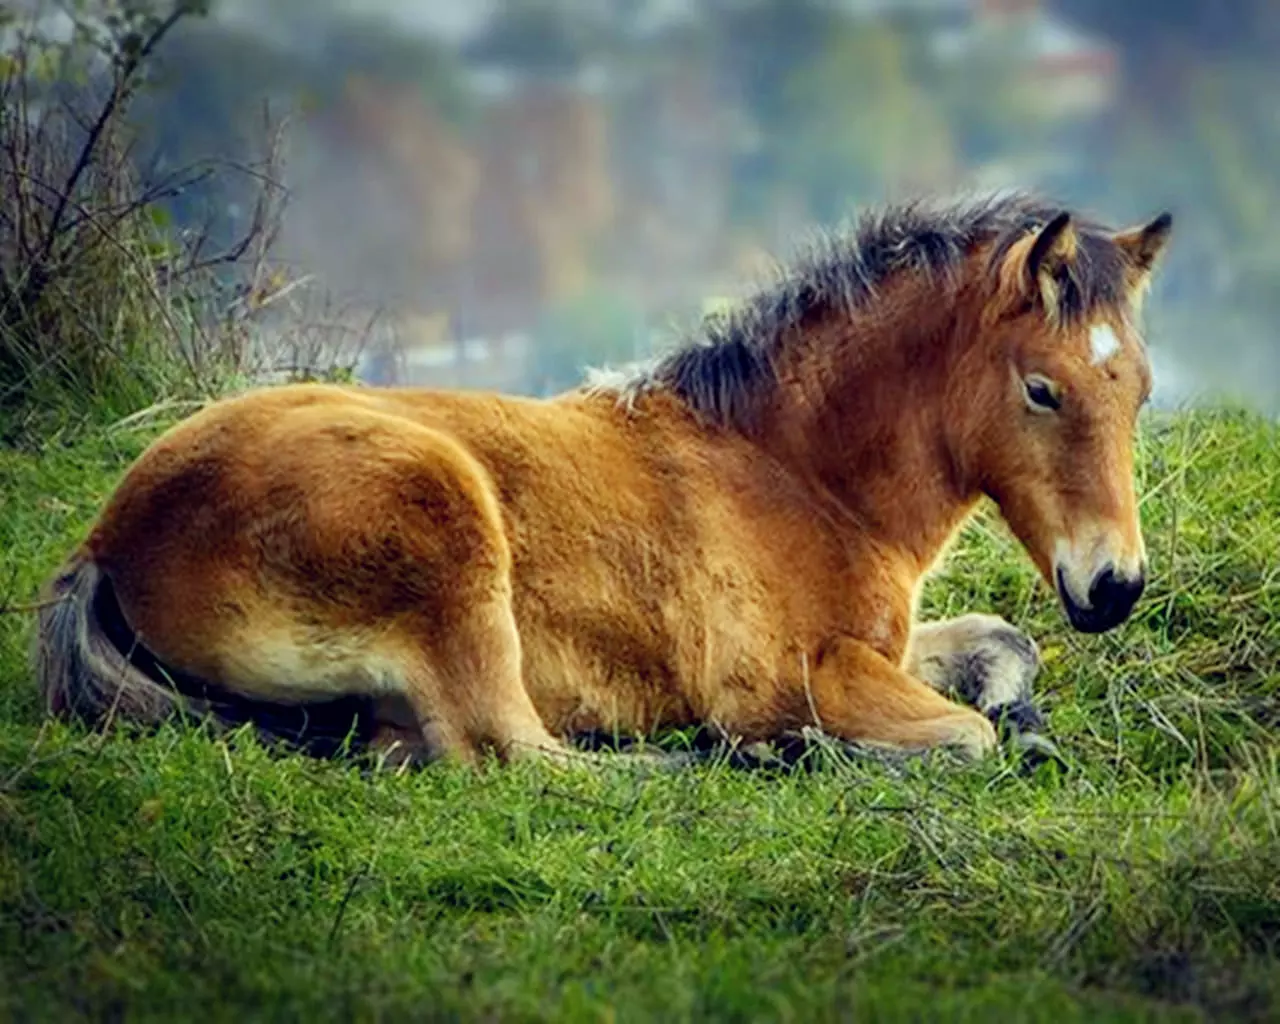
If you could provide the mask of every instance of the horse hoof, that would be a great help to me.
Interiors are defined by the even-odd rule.
[[[1041,733],[1033,732],[1022,732],[1014,738],[1013,747],[1019,754],[1022,767],[1028,771],[1033,771],[1041,765],[1051,761],[1055,762],[1065,771],[1070,771],[1070,765],[1056,744]]]

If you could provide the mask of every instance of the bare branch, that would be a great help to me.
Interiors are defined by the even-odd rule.
[[[83,175],[93,159],[103,134],[111,124],[128,93],[139,70],[164,38],[188,13],[188,8],[179,2],[168,15],[158,23],[136,49],[127,50],[117,71],[112,92],[103,105],[91,128],[62,191],[61,201],[55,209],[48,225],[44,240],[36,256],[38,263],[48,259],[56,245],[63,217]]]
[[[151,175],[140,174],[138,146],[125,128],[127,113],[155,47],[193,5],[180,2],[166,19],[116,43],[116,71],[92,91],[97,100],[69,95],[66,81],[45,90],[30,66],[39,50],[16,50],[0,77],[0,94],[11,102],[0,122],[0,399],[9,435],[42,419],[25,398],[37,380],[90,405],[101,395],[142,405],[212,394],[228,372],[258,374],[272,364],[309,376],[324,358],[346,356],[363,337],[353,316],[314,315],[314,283],[274,255],[290,193],[283,176],[287,123],[262,104],[262,158],[239,163],[224,158],[191,162],[174,171],[153,165]],[[166,202],[223,176],[238,178],[248,215],[233,226],[231,240],[215,240],[215,219],[167,227],[155,214]],[[74,44],[108,45],[94,28]],[[295,358],[279,359],[287,347]]]

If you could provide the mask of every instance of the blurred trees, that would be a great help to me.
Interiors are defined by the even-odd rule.
[[[1280,6],[1272,0],[1168,0],[1119,4],[1102,0],[1060,0],[1061,9],[1079,22],[1117,41],[1123,48],[1126,66],[1125,85],[1111,123],[1107,148],[1115,155],[1114,170],[1127,190],[1151,188],[1150,168],[1158,164],[1170,199],[1182,199],[1190,208],[1208,203],[1221,227],[1242,241],[1260,230],[1266,232],[1280,192],[1275,170],[1280,137],[1273,99],[1280,77],[1276,59],[1280,42]]]
[[[671,229],[685,231],[692,216],[703,235],[726,236],[734,225],[772,225],[780,209],[806,220],[837,220],[853,202],[940,184],[950,177],[957,141],[947,127],[947,109],[919,81],[915,40],[904,28],[851,19],[828,0],[701,0],[679,46],[683,68],[671,67],[672,36],[642,32],[642,4],[624,0],[593,4],[562,0],[504,0],[460,55],[371,15],[353,15],[335,1],[262,0],[251,20],[235,17],[191,27],[175,38],[161,61],[164,85],[140,111],[153,128],[155,166],[243,152],[255,142],[255,108],[267,97],[331,131],[334,111],[357,106],[366,132],[331,140],[366,146],[379,124],[394,176],[410,192],[426,250],[439,255],[435,234],[456,235],[457,210],[474,201],[483,280],[472,277],[470,288],[497,289],[500,279],[523,280],[550,299],[583,287],[604,230],[620,207],[615,184],[630,178],[640,202],[669,200],[699,174],[698,205],[724,213],[710,222],[686,209]],[[212,218],[228,234],[241,204],[233,194],[191,191],[174,201],[179,221]],[[440,162],[428,149],[454,150],[466,146],[479,179],[467,195],[448,188],[457,160]],[[700,103],[702,140],[670,108]],[[635,224],[657,246],[664,244],[652,216]],[[377,261],[352,239],[351,263],[372,267]],[[610,163],[616,156],[653,167],[632,175]],[[642,124],[648,111],[667,110],[660,130]],[[421,260],[416,274],[439,273],[443,265],[435,258]],[[320,158],[295,167],[295,173],[322,172]],[[409,228],[387,224],[389,242]],[[647,150],[618,136],[645,137]]]
[[[430,38],[407,36],[388,21],[341,12],[321,17],[310,0],[265,0],[254,22],[205,20],[184,24],[156,57],[156,86],[139,101],[135,114],[148,142],[142,167],[156,169],[211,160],[237,160],[260,146],[259,132],[264,104],[271,104],[277,116],[290,115],[304,128],[311,115],[327,113],[344,100],[352,82],[364,76],[411,91],[452,122],[462,122],[470,110],[450,52]],[[173,209],[180,222],[208,222],[215,233],[234,233],[245,207],[242,194],[227,190],[231,183],[223,182],[223,190],[193,189],[176,198]]]
[[[608,288],[599,288],[547,306],[537,321],[534,332],[534,348],[530,374],[534,388],[541,393],[554,393],[573,386],[582,379],[584,367],[605,365],[619,367],[644,355],[647,339],[643,338],[644,314],[631,299]]]
[[[323,0],[221,0],[226,18],[184,27],[161,53],[159,88],[136,111],[151,129],[144,174],[200,159],[231,160],[257,145],[264,98],[296,114],[291,184],[295,184],[302,226],[287,236],[302,257],[340,279],[371,281],[426,313],[455,305],[464,330],[499,331],[536,321],[539,308],[567,308],[623,287],[653,303],[668,303],[680,289],[706,288],[739,244],[780,248],[807,221],[835,222],[853,205],[906,192],[949,188],[974,169],[992,169],[1129,217],[1169,204],[1180,214],[1180,237],[1160,286],[1207,307],[1230,300],[1233,310],[1280,311],[1268,282],[1280,269],[1280,248],[1269,229],[1280,202],[1280,126],[1273,114],[1280,7],[1273,0],[1045,1],[1041,7],[1121,48],[1120,103],[1104,117],[1065,118],[1034,74],[1029,21],[925,11],[870,17],[860,5],[826,0],[690,0],[682,18],[662,22],[644,0],[498,0],[481,32],[459,50],[349,2]],[[225,176],[171,198],[180,224],[215,220],[228,236],[247,209],[239,184]],[[939,42],[949,33],[966,38],[948,57]]]
[[[1275,114],[1275,97],[1280,89],[1280,8],[1273,0],[1174,0],[1123,4],[1092,0],[1061,0],[1062,9],[1081,23],[1118,41],[1125,48],[1125,90],[1098,143],[1108,185],[1129,211],[1169,204],[1179,215],[1178,237],[1159,285],[1178,314],[1165,317],[1160,334],[1171,339],[1188,360],[1212,373],[1215,365],[1232,365],[1234,381],[1280,379],[1280,339],[1273,326],[1280,314],[1280,296],[1273,284],[1280,275],[1280,238],[1272,229],[1280,210],[1280,123]],[[1216,357],[1202,348],[1209,338]]]
[[[530,77],[567,77],[579,70],[593,42],[583,20],[568,17],[563,4],[548,0],[504,0],[475,39],[464,48],[468,60],[492,66],[516,70]]]
[[[1273,0],[1133,0],[1121,4],[1111,0],[1057,0],[1056,6],[1073,21],[1121,44],[1131,68],[1130,97],[1144,96],[1158,103],[1170,79],[1159,70],[1174,71],[1178,66],[1208,61],[1273,60],[1280,26],[1280,12]]]
[[[731,213],[748,222],[759,221],[769,210],[782,179],[789,146],[783,139],[792,127],[789,120],[797,114],[790,84],[799,72],[823,50],[825,42],[841,22],[837,14],[822,0],[704,0],[699,30],[708,38],[717,76],[749,115],[751,142],[738,154],[731,185]]]
[[[816,220],[830,224],[848,213],[851,201],[870,202],[896,194],[928,190],[951,177],[954,142],[941,106],[911,77],[902,33],[886,24],[844,25],[834,28],[815,59],[798,67],[784,83],[782,117],[771,137],[779,152],[777,167],[780,177],[804,196],[808,210]]]

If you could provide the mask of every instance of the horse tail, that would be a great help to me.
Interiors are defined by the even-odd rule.
[[[149,724],[158,724],[185,710],[196,711],[185,696],[151,678],[110,636],[102,621],[100,598],[112,585],[99,566],[82,552],[70,559],[48,585],[39,610],[33,657],[38,684],[48,713],[59,716],[72,716],[95,722],[109,715]]]
[[[162,663],[127,624],[109,576],[83,551],[72,557],[47,586],[39,612],[33,656],[38,684],[49,715],[78,718],[92,724],[126,719],[146,727],[184,716],[199,720],[219,731],[250,725],[262,740],[322,757],[368,745],[377,727],[373,699],[357,695],[341,696],[293,706],[246,697]]]

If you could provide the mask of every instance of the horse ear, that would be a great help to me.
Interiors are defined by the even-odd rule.
[[[1167,210],[1145,225],[1125,230],[1113,235],[1113,240],[1125,257],[1127,265],[1125,274],[1130,304],[1135,310],[1141,309],[1154,267],[1166,248],[1170,238],[1172,225],[1172,216]]]
[[[1115,243],[1122,251],[1135,271],[1144,276],[1150,273],[1167,246],[1171,234],[1172,224],[1172,214],[1166,210],[1147,224],[1122,231],[1114,236]]]
[[[1036,287],[1042,273],[1053,274],[1060,266],[1073,258],[1076,251],[1076,238],[1069,211],[1063,210],[1037,232],[1026,258],[1025,273],[1027,283]]]
[[[1023,307],[1029,301],[1039,301],[1049,318],[1056,319],[1058,308],[1058,271],[1076,257],[1078,241],[1070,213],[1064,210],[1043,225],[1029,233],[1010,248],[999,273],[1002,298],[997,307],[1006,309]]]

